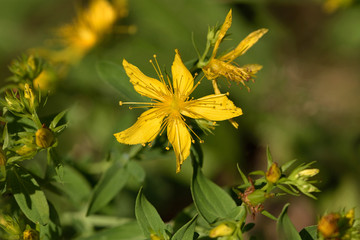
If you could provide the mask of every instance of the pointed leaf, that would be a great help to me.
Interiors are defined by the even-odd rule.
[[[300,231],[300,235],[302,240],[314,240],[318,239],[318,232],[317,225],[312,225],[314,226],[310,226],[306,227]]]
[[[286,204],[283,209],[279,217],[278,216],[277,226],[277,230],[281,238],[279,239],[286,239],[297,240],[301,240],[301,238],[299,234],[294,226],[291,221],[287,214],[287,212],[288,206],[291,204]]]
[[[273,163],[273,160],[271,154],[270,149],[271,148],[267,147],[267,169],[268,171],[270,167]]]
[[[98,183],[94,188],[87,214],[87,215],[91,215],[99,210],[111,201],[122,189],[125,185],[128,180],[129,176],[127,169],[123,166],[121,166],[119,161],[114,161],[113,165],[109,167],[103,175]]]
[[[69,110],[65,110],[56,115],[52,121],[49,126],[50,129],[54,129],[62,118],[63,118],[68,111]]]
[[[187,223],[183,226],[175,233],[171,239],[172,240],[192,240],[194,239],[194,235],[196,223],[198,215],[196,215]]]
[[[146,198],[142,192],[142,187],[139,191],[136,201],[135,208],[135,212],[136,218],[144,234],[147,238],[151,238],[151,234],[155,234],[156,236],[161,237],[168,239],[168,238],[165,232],[166,227],[163,221],[157,211],[154,207]]]
[[[30,174],[19,168],[14,168],[8,172],[8,183],[11,189],[15,199],[19,206],[22,211],[28,219],[35,223],[40,223],[38,224],[44,225],[48,224],[49,220],[49,208],[44,192],[40,188],[37,182]]]
[[[236,204],[229,194],[224,191],[224,190],[204,176],[199,168],[196,172],[194,171],[191,187],[192,196],[196,207],[201,216],[209,223],[214,223],[217,219],[221,218],[225,218],[236,208]]]

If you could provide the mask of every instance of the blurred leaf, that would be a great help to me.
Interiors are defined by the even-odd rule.
[[[306,227],[300,231],[300,235],[302,240],[314,240],[318,239],[318,234],[317,225],[312,225],[314,226],[310,226]]]
[[[194,169],[194,173],[191,185],[191,190],[194,203],[201,216],[210,224],[214,223],[217,219],[222,218],[226,218],[237,206],[233,199],[224,190],[204,176],[199,168],[196,172]]]
[[[301,240],[301,238],[299,234],[295,228],[287,214],[287,212],[288,206],[291,204],[286,204],[283,208],[283,209],[277,221],[277,230],[281,239]]]
[[[100,180],[94,188],[87,214],[87,215],[91,215],[99,210],[107,204],[114,198],[116,194],[118,194],[125,185],[127,181],[129,176],[129,172],[125,167],[120,165],[120,161],[115,161],[106,171],[102,176]]]
[[[4,181],[6,178],[6,170],[5,165],[1,165],[0,168],[0,182]],[[1,191],[3,189],[0,189],[0,193]]]
[[[8,147],[10,139],[8,131],[7,124],[5,124],[3,132],[3,144],[2,149],[4,149]]]
[[[187,223],[183,226],[175,233],[171,239],[172,240],[193,240],[194,238],[194,233],[197,219],[198,215],[196,215]]]
[[[61,235],[61,230],[59,217],[57,212],[53,205],[50,203],[49,202],[49,207],[50,219],[49,223],[45,225],[40,225],[40,239],[42,240],[46,240],[59,239]]]
[[[228,218],[238,222],[241,222],[245,220],[247,213],[246,215],[246,210],[245,206],[238,206],[232,211],[231,212],[227,217]]]
[[[267,147],[267,152],[266,150],[267,156],[267,170],[269,170],[269,169],[273,163],[273,160],[271,154],[270,149],[271,148]]]
[[[145,238],[137,222],[133,221],[120,226],[100,231],[89,237],[85,237],[77,240],[144,240]]]
[[[56,128],[56,127],[59,122],[64,116],[68,111],[69,110],[65,110],[56,115],[50,124],[49,128],[52,129]]]
[[[261,211],[261,214],[275,221],[276,221],[279,219],[277,218],[267,211],[266,210],[262,210],[264,211]]]
[[[142,187],[139,191],[136,201],[135,208],[135,212],[136,218],[144,234],[147,238],[150,238],[151,234],[154,234],[159,237],[163,237],[164,239],[168,239],[168,237],[166,233],[165,232],[166,227],[164,223],[159,215],[157,211],[154,207],[146,198],[143,194],[142,191]]]
[[[255,223],[249,223],[243,226],[245,227],[242,228],[242,232],[244,233],[251,230],[255,225]]]
[[[51,174],[51,170],[55,172],[58,178],[59,182],[63,183],[64,172],[64,168],[63,164],[60,159],[54,148],[48,148],[47,150],[48,166],[50,173],[46,173],[49,174]]]
[[[292,167],[290,166],[298,160],[295,159],[293,160],[292,160],[288,162],[287,162],[281,166],[281,171],[284,172],[290,167]]]
[[[249,182],[249,180],[247,179],[245,175],[241,170],[239,165],[237,163],[237,167],[238,171],[239,172],[242,179],[244,183],[244,184],[248,184]]]
[[[45,195],[39,186],[37,182],[30,174],[19,168],[12,168],[8,173],[8,183],[11,189],[15,199],[23,213],[25,214],[27,218],[31,220],[32,222],[42,224],[40,225],[45,225],[49,223],[49,207]]]
[[[129,173],[132,177],[134,177],[137,182],[141,183],[145,180],[146,174],[144,170],[140,164],[133,160],[131,160],[127,163],[126,167]]]
[[[129,77],[127,76],[123,67],[118,64],[106,61],[99,61],[96,66],[98,74],[102,80],[106,82],[119,91],[123,100],[132,101],[143,101],[143,99],[140,94],[136,93],[133,86],[130,82]]]

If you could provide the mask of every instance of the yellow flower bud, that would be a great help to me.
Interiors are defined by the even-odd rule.
[[[152,233],[151,235],[150,233],[150,239],[153,240],[161,240],[163,239],[158,236]]]
[[[39,234],[36,230],[30,229],[28,229],[24,231],[23,234],[23,240],[37,240],[41,239],[39,238]]]
[[[304,170],[299,172],[296,176],[296,178],[304,177],[309,178],[314,176],[319,173],[319,169],[306,169]]]
[[[38,129],[35,135],[36,137],[36,145],[42,148],[47,148],[51,146],[53,144],[54,140],[54,135],[52,131],[50,129],[46,128],[43,127],[43,128]]]
[[[319,231],[322,235],[323,237],[328,238],[337,236],[339,233],[338,222],[340,218],[340,215],[336,213],[332,213],[322,217],[318,223],[318,225],[317,227]]]
[[[270,167],[266,173],[266,180],[271,183],[275,183],[280,179],[281,175],[281,171],[277,164],[278,163],[273,163]]]
[[[234,227],[233,226],[229,226],[229,224],[223,223],[221,223],[221,224],[210,230],[209,237],[214,238],[218,237],[227,236],[231,235],[234,231]]]
[[[37,150],[36,149],[34,146],[33,146],[23,145],[23,146],[16,150],[16,152],[17,154],[23,156],[31,153]]]

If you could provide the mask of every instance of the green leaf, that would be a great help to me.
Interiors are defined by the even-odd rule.
[[[49,128],[53,130],[57,125],[59,122],[64,116],[68,111],[69,110],[65,110],[61,112],[55,116],[51,123],[50,122]]]
[[[54,148],[48,148],[47,151],[48,166],[51,170],[52,167],[52,171],[55,171],[57,175],[58,179],[58,180],[61,184],[63,182],[64,172],[64,168],[63,164],[60,159]],[[51,174],[51,171],[50,173],[47,174]]]
[[[129,78],[126,74],[122,66],[118,64],[112,62],[104,61],[99,61],[96,66],[98,74],[102,80],[106,82],[119,91],[123,100],[134,101],[143,101],[143,99],[140,94],[136,93],[132,84],[130,83]]]
[[[281,166],[281,171],[284,172],[294,163],[298,160],[295,159],[293,160],[292,160],[288,162],[287,162]]]
[[[50,203],[49,202],[49,207],[50,219],[49,223],[45,225],[40,225],[40,239],[45,240],[59,239],[61,235],[61,230],[59,217],[54,206]]]
[[[145,238],[137,222],[133,221],[117,227],[116,227],[100,231],[96,233],[89,237],[84,237],[77,240],[144,240]]]
[[[312,225],[314,226],[310,226],[306,227],[300,231],[300,235],[302,240],[314,240],[318,239],[318,234],[317,225]]]
[[[270,166],[273,164],[273,160],[271,154],[270,149],[271,148],[267,147],[267,152],[266,150],[267,156],[267,170],[269,170]]]
[[[120,161],[115,161],[106,171],[102,176],[100,180],[94,189],[90,202],[88,210],[87,215],[91,215],[99,210],[111,201],[122,189],[125,185],[128,180],[129,176],[129,172],[125,167],[121,165]]]
[[[194,169],[194,173],[191,185],[191,190],[194,203],[198,211],[203,218],[210,224],[214,223],[217,219],[221,218],[225,218],[236,208],[236,204],[229,194],[227,194],[224,190],[204,176],[199,168],[196,172]]]
[[[8,147],[10,141],[10,137],[8,131],[7,124],[5,124],[3,132],[3,144],[2,149],[4,149]]]
[[[141,183],[145,180],[146,174],[142,166],[137,162],[133,160],[131,160],[127,163],[126,167],[129,173],[137,182]]]
[[[159,237],[164,237],[162,238],[168,239],[168,237],[165,232],[166,227],[160,216],[157,211],[154,207],[146,198],[143,194],[142,191],[142,187],[139,191],[136,201],[135,208],[135,212],[136,218],[144,234],[147,238],[150,238],[151,234],[154,234]]]
[[[39,186],[37,182],[30,174],[19,168],[12,168],[8,173],[8,183],[11,189],[15,199],[20,208],[27,218],[31,220],[32,222],[42,224],[40,225],[45,225],[49,223],[49,207],[45,195]]]
[[[288,206],[291,204],[286,204],[283,208],[283,209],[279,217],[278,216],[277,226],[277,230],[281,238],[279,239],[286,239],[297,240],[301,240],[301,238],[299,234],[295,228],[287,214],[287,212]]]
[[[203,164],[203,152],[200,143],[197,141],[196,140],[194,144],[191,144],[190,154],[192,161],[193,166],[195,164],[201,168],[202,168]],[[196,167],[195,168],[196,170]]]
[[[243,222],[245,219],[247,215],[246,209],[245,206],[237,206],[234,210],[230,212],[230,214],[226,217],[229,219],[233,220],[237,222]]]
[[[244,183],[244,184],[248,184],[249,182],[249,181],[246,177],[245,175],[241,170],[239,165],[237,163],[237,168]]]
[[[262,210],[264,211],[261,211],[261,214],[275,221],[276,221],[279,219],[277,218],[267,211],[266,210]]]
[[[175,233],[171,239],[172,240],[192,240],[194,239],[194,235],[196,223],[198,215],[195,215],[190,221],[183,226]]]

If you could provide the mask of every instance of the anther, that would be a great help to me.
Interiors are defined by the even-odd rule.
[[[168,146],[164,148],[167,150],[171,150],[170,149]]]
[[[144,147],[147,145],[144,143],[140,144]]]
[[[119,105],[122,106],[123,104],[123,102],[121,101],[119,101]]]
[[[203,140],[198,141],[202,144],[203,142],[204,144],[204,140]]]
[[[194,144],[195,144],[195,140],[190,141]]]

